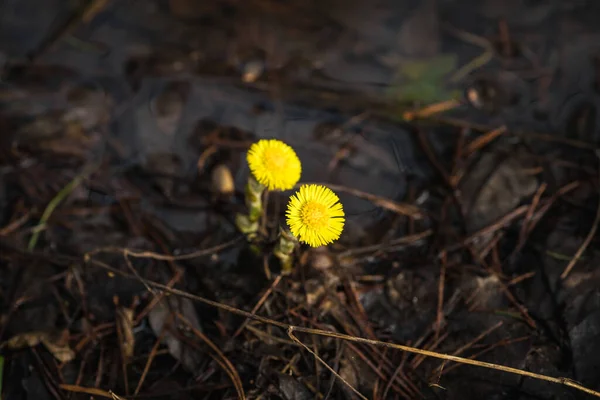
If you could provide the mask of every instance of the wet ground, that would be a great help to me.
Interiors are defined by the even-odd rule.
[[[247,320],[234,312],[153,289],[147,280],[287,324],[403,344],[577,381],[589,389],[600,390],[600,275],[598,264],[600,105],[600,3],[589,1],[324,0],[112,1],[4,0],[0,5],[0,331],[3,399],[85,399],[106,397],[173,399],[335,399],[358,398],[350,386],[371,399],[587,399],[593,396],[549,382],[316,335],[298,334],[305,348],[278,327]],[[302,181],[327,183],[339,193],[349,218],[342,239],[325,249],[301,249],[293,275],[278,278],[278,264],[269,254],[253,255],[233,224],[235,213],[243,209],[243,186],[248,175],[243,156],[253,140],[274,136],[294,146],[303,163]],[[274,233],[288,194],[270,197],[268,227]],[[226,196],[217,173],[225,168],[233,175],[236,191]]]

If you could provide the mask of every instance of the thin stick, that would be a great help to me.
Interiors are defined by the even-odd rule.
[[[252,314],[256,314],[260,309],[264,303],[271,294],[276,286],[278,285],[282,278],[282,275],[278,275],[273,281],[269,287],[261,297],[254,307],[251,312]],[[231,339],[236,338],[244,329],[249,321],[247,318],[239,327],[232,336]]]
[[[325,185],[335,191],[347,193],[356,197],[364,199],[371,202],[377,206],[401,215],[409,216],[415,219],[422,219],[423,215],[422,211],[417,207],[413,205],[404,203],[399,203],[386,198],[352,188],[347,187],[345,186],[328,183]],[[306,181],[301,184],[311,184]]]
[[[597,212],[592,227],[589,232],[586,238],[582,244],[561,275],[561,279],[565,279],[582,255],[589,245],[595,234],[597,229],[600,222],[600,199],[599,197]],[[600,159],[600,150],[597,149],[595,152],[596,156]]]
[[[589,232],[586,238],[582,244],[561,275],[561,279],[565,279],[567,276],[575,266],[577,262],[585,251],[591,242],[594,237],[598,227],[600,223],[600,198],[598,204],[596,215],[592,227]]]
[[[229,241],[213,247],[196,251],[192,253],[172,256],[170,255],[161,254],[149,251],[137,251],[126,248],[113,247],[113,246],[95,249],[84,254],[85,260],[95,254],[102,253],[122,253],[126,251],[128,256],[136,258],[150,258],[165,261],[170,261],[190,259],[205,256],[219,252],[231,246],[245,238],[242,234]]]
[[[456,108],[462,104],[454,99],[449,100],[433,104],[432,104],[420,109],[411,111],[407,111],[403,114],[403,118],[407,121],[411,121],[416,118],[425,118],[446,111]]]
[[[215,359],[222,367],[230,378],[237,392],[239,399],[243,400],[246,398],[244,392],[242,382],[236,369],[233,365],[216,345],[205,335],[191,324],[183,315],[178,312],[176,312],[177,317],[197,336],[202,340],[214,351],[216,355]]]
[[[287,330],[288,336],[295,342],[301,346],[310,353],[331,372],[335,376],[362,399],[365,400],[369,400],[363,395],[348,382],[332,368],[323,360],[312,350],[307,346],[302,343],[299,339],[297,339],[293,332],[295,328],[294,326],[289,326]]]
[[[134,392],[134,396],[137,396],[144,382],[149,371],[153,361],[157,353],[159,347],[163,339],[166,323],[161,330],[160,334],[152,348],[139,381],[136,388]]]
[[[507,127],[503,125],[503,126],[488,132],[478,137],[468,144],[467,148],[464,153],[464,156],[467,157],[491,142],[495,139],[500,136],[507,131]]]
[[[506,133],[524,140],[547,141],[545,142],[559,143],[573,147],[588,150],[594,151],[598,149],[598,146],[580,140],[570,139],[548,133],[530,132],[518,131],[512,130]],[[429,118],[429,120],[444,124],[462,128],[467,128],[483,132],[487,132],[495,128],[486,125],[451,117],[434,115]]]
[[[447,261],[447,253],[444,251],[442,251],[441,258],[441,265],[439,281],[438,288],[438,300],[436,321],[435,332],[435,339],[436,341],[439,337],[444,317],[443,308],[444,298],[445,284],[445,280]]]
[[[353,336],[325,330],[301,327],[292,325],[267,318],[233,307],[195,295],[182,290],[171,288],[160,283],[148,280],[143,280],[146,284],[160,290],[201,303],[260,322],[281,328],[287,331],[291,328],[293,331],[321,336],[370,345],[385,347],[420,355],[491,369],[550,382],[573,388],[600,398],[600,392],[588,388],[570,379],[563,377],[553,377],[501,365],[430,351],[403,345],[386,342]],[[95,259],[89,259],[90,263],[124,277],[131,279],[136,279],[134,275],[121,271]]]
[[[60,384],[59,387],[60,389],[71,392],[89,394],[87,395],[102,397],[110,399],[115,399],[111,394],[111,392],[100,389],[67,384]]]

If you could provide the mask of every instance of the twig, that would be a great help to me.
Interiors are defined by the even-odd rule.
[[[341,185],[328,183],[325,185],[335,191],[347,193],[356,197],[367,200],[380,207],[399,214],[409,216],[415,219],[422,219],[423,215],[422,211],[416,206],[404,203],[400,203],[375,195],[352,188]],[[302,184],[311,184],[306,182],[302,182]]]
[[[82,393],[87,394],[93,396],[97,396],[106,398],[111,399],[115,399],[111,394],[111,392],[100,389],[95,388],[91,388],[74,385],[66,384],[60,384],[59,387],[60,389],[72,392],[78,393]]]
[[[435,340],[439,339],[440,332],[442,328],[443,319],[444,315],[443,310],[444,298],[445,284],[445,280],[447,261],[447,254],[444,250],[441,255],[441,264],[439,281],[438,286],[438,300],[436,320],[435,329]]]
[[[408,358],[409,353],[405,352],[402,356],[400,363],[396,369],[395,370],[388,382],[383,392],[382,398],[387,399],[387,395],[392,386],[393,383],[397,376],[402,373],[402,371],[405,365]]]
[[[278,275],[273,281],[269,287],[261,297],[254,307],[251,312],[252,314],[256,314],[260,309],[264,303],[282,279],[282,275]],[[244,329],[249,321],[247,318],[238,328],[232,336],[231,339],[236,338]]]
[[[237,371],[233,365],[216,345],[205,335],[191,324],[183,315],[178,312],[176,312],[177,317],[197,336],[209,346],[215,353],[217,357],[215,359],[223,368],[227,374],[231,379],[234,386],[238,394],[238,399],[245,400],[245,395],[243,389],[243,385]]]
[[[381,368],[379,368],[368,358],[361,351],[358,347],[352,344],[348,344],[347,347],[357,355],[380,379],[385,380],[385,375]],[[408,385],[409,381],[400,379],[400,378],[404,378],[404,375],[399,375],[394,378],[399,382],[397,386],[392,380],[391,386],[397,393],[401,394],[405,397],[409,396],[408,392],[410,389]]]
[[[404,112],[403,117],[406,121],[411,121],[416,118],[425,118],[446,111],[453,109],[461,105],[462,104],[458,101],[454,99],[433,104],[417,110]]]
[[[60,40],[72,34],[81,23],[88,23],[105,8],[108,3],[108,0],[92,0],[71,16],[67,22],[45,39],[37,49],[29,55],[29,57],[33,63],[42,56],[52,50]]]
[[[532,220],[535,211],[538,206],[542,196],[545,191],[547,187],[547,183],[542,183],[536,192],[533,198],[529,209],[522,223],[521,229],[519,235],[519,239],[517,245],[513,250],[511,254],[507,259],[514,259],[515,255],[524,247],[527,238],[530,232],[532,231],[536,224],[536,222]]]
[[[369,400],[363,395],[348,382],[332,368],[323,360],[312,350],[307,346],[302,343],[293,333],[295,327],[290,325],[287,329],[287,333],[290,338],[301,346],[310,353],[322,364],[334,375],[363,400]]]
[[[496,231],[504,227],[518,217],[524,214],[528,211],[529,207],[526,205],[518,207],[502,217],[495,222],[488,226],[487,226],[472,234],[464,240],[463,239],[462,245],[466,245],[470,243],[480,237]]]
[[[411,353],[475,366],[533,378],[573,388],[600,398],[600,392],[588,388],[570,379],[563,377],[558,378],[506,366],[430,351],[403,345],[375,340],[318,329],[299,327],[267,318],[230,306],[195,295],[182,290],[171,288],[160,283],[148,280],[144,280],[146,284],[160,290],[223,310],[238,315],[263,323],[278,327],[288,331],[290,330],[303,333],[333,338],[357,343],[390,348]],[[90,263],[124,277],[131,279],[136,279],[134,275],[121,271],[95,259],[88,259]]]
[[[391,240],[388,243],[371,245],[362,247],[357,247],[343,251],[337,256],[340,258],[354,257],[355,256],[367,253],[393,251],[399,247],[409,245],[429,237],[433,235],[433,230],[429,229],[422,232],[411,235],[405,236]]]
[[[565,279],[567,276],[575,266],[577,262],[580,258],[591,242],[594,237],[598,227],[600,223],[600,199],[599,197],[597,212],[592,226],[586,238],[582,244],[561,275],[561,279]]]
[[[545,141],[553,143],[559,143],[573,147],[592,151],[596,151],[599,147],[591,143],[579,140],[566,138],[548,133],[532,132],[525,132],[512,129],[506,133],[524,140]],[[492,131],[494,127],[482,124],[475,123],[457,118],[436,115],[432,115],[428,120],[447,125],[464,128],[468,128],[482,132]]]
[[[229,241],[213,247],[196,251],[192,253],[172,256],[148,251],[140,251],[132,250],[127,248],[111,247],[98,248],[84,254],[84,259],[87,259],[96,254],[101,253],[122,253],[126,251],[128,256],[136,258],[150,258],[165,261],[170,261],[190,259],[205,256],[219,252],[235,244],[245,238],[242,234]]]
[[[506,126],[503,126],[488,132],[482,135],[470,142],[466,149],[464,153],[464,158],[472,154],[494,140],[495,139],[505,133],[507,130]]]
[[[159,347],[163,339],[166,324],[164,324],[158,337],[150,353],[139,381],[136,388],[134,392],[134,396],[137,396],[144,382],[149,371],[153,361],[157,353]]]
[[[478,352],[468,358],[473,359],[479,357],[493,350],[498,347],[520,342],[531,339],[530,335],[518,338],[506,340],[506,339],[502,340],[498,343],[494,344],[483,350]],[[448,374],[452,370],[457,368],[461,366],[459,363],[444,369],[443,373]]]
[[[31,215],[31,212],[26,212],[25,214],[13,221],[8,224],[0,229],[0,236],[7,236],[19,228],[28,220]]]

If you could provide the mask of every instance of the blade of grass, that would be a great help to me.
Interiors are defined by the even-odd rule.
[[[63,200],[67,198],[72,193],[74,189],[78,187],[89,174],[96,168],[97,164],[92,164],[87,167],[78,175],[56,194],[54,198],[49,202],[42,215],[39,224],[34,228],[34,232],[29,241],[28,246],[28,250],[31,251],[35,248],[40,234],[53,212]]]

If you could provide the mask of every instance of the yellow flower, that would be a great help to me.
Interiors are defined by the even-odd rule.
[[[337,195],[330,189],[321,185],[312,184],[301,186],[299,190],[290,198],[286,212],[287,222],[292,234],[300,241],[306,243],[312,247],[316,247],[330,243],[338,239],[343,231],[345,221],[343,208]]]
[[[299,180],[301,175],[301,162],[293,149],[288,145],[278,140],[272,139],[262,139],[251,146],[247,154],[247,159],[249,167],[255,179],[261,184],[271,190],[288,190],[293,188]]]

